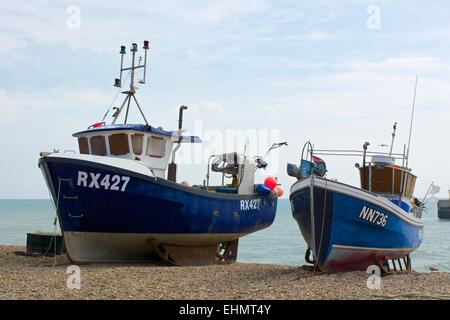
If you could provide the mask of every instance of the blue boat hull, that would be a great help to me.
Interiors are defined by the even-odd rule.
[[[389,259],[405,257],[419,246],[422,240],[423,225],[419,219],[412,217],[390,201],[366,191],[329,180],[314,177],[300,181],[292,186],[290,198],[293,217],[299,225],[302,235],[312,252],[317,266],[320,270],[339,271],[364,270],[369,266],[375,264],[383,265],[385,261]]]
[[[61,157],[42,157],[39,162],[58,210],[60,224],[69,256],[74,262],[147,260],[151,258],[152,245],[162,244],[185,247],[205,247],[216,246],[270,226],[276,214],[276,199],[254,195],[220,194],[178,184],[136,172],[91,161]]]

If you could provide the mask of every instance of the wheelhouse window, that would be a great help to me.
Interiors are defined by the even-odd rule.
[[[82,137],[78,139],[78,142],[80,154],[89,154],[89,152],[88,139],[86,137]]]
[[[165,141],[163,138],[154,136],[149,136],[147,144],[147,155],[152,157],[163,158],[165,155]]]
[[[91,153],[94,155],[105,156],[106,154],[106,148],[105,137],[103,136],[94,136],[90,138],[91,149]]]
[[[129,148],[128,137],[126,134],[120,133],[122,134],[114,134],[109,136],[109,143],[111,155],[124,155],[129,153]]]
[[[131,138],[133,153],[137,155],[141,155],[143,150],[143,134],[134,134],[130,136],[132,137]]]

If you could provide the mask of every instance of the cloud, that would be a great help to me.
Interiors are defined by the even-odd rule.
[[[415,76],[419,75],[418,102],[438,108],[447,104],[450,99],[450,79],[448,75],[450,70],[450,61],[428,56],[399,56],[376,60],[367,60],[361,59],[336,62],[328,65],[328,72],[322,72],[302,78],[290,77],[283,79],[269,79],[261,81],[261,86],[271,86],[279,91],[292,93],[278,100],[277,104],[285,105],[284,109],[290,109],[296,104],[298,112],[334,117],[345,117],[357,113],[361,114],[380,115],[386,111],[396,117],[411,105],[414,87]]]
[[[162,2],[154,2],[146,1],[132,0],[127,2],[125,9],[121,3],[112,3],[107,5],[110,8],[126,10],[130,12],[143,12],[150,15],[163,17],[170,20],[187,21],[202,24],[213,24],[222,22],[225,20],[240,16],[261,13],[269,7],[269,2],[265,0],[249,0],[245,1],[233,0],[218,0],[214,1],[204,0],[170,0]],[[95,1],[95,6],[101,7],[106,5],[101,1]],[[83,4],[93,3],[88,1]]]
[[[0,125],[4,127],[15,126],[19,123],[25,123],[29,126],[38,126],[44,124],[51,124],[55,130],[65,126],[70,122],[73,129],[77,125],[87,126],[97,114],[99,118],[106,109],[106,106],[111,99],[111,95],[107,92],[92,88],[75,89],[63,88],[52,88],[39,93],[35,92],[27,92],[11,94],[0,87],[0,113],[2,116],[0,119]]]
[[[220,61],[234,56],[236,57],[241,50],[240,46],[234,45],[236,46],[226,46],[219,48],[215,48],[211,49],[210,47],[204,46],[201,48],[196,49],[192,48],[187,50],[187,56],[190,62],[194,65],[205,65]]]
[[[9,151],[3,153],[0,175],[6,183],[0,184],[0,198],[42,198],[48,196],[44,180],[37,166],[40,151],[50,151],[54,149],[67,150],[73,150],[77,148],[76,141],[71,135],[75,130],[86,128],[95,113],[95,108],[109,100],[105,100],[103,93],[93,89],[78,90],[61,88],[48,89],[40,92],[32,91],[26,91],[18,93],[12,93],[0,88],[0,127],[5,130],[0,139],[0,149]]]
[[[266,1],[256,0],[249,0],[245,1],[235,0],[221,0],[213,2],[207,1],[198,1],[190,2],[178,12],[184,12],[182,16],[188,17],[192,20],[198,22],[217,23],[237,16],[255,14],[264,11],[268,5]]]
[[[119,2],[107,3],[103,1],[77,1],[76,3],[66,2],[56,4],[47,0],[39,0],[34,2],[18,1],[5,1],[1,3],[0,20],[0,40],[3,44],[3,49],[14,49],[22,47],[29,41],[40,43],[54,43],[60,41],[67,41],[75,47],[87,47],[101,49],[106,40],[126,38],[131,35],[140,37],[147,33],[150,27],[152,37],[156,38],[164,26],[179,26],[187,23],[203,25],[216,24],[235,17],[263,12],[269,4],[263,0],[249,0],[244,2],[236,0],[202,1],[186,0],[155,2],[132,0],[128,1],[126,6]],[[71,5],[80,9],[80,29],[74,29],[68,28],[68,23],[75,15],[67,10]],[[97,36],[102,33],[102,37]]]

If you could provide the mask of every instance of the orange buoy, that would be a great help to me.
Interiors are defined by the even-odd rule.
[[[278,197],[282,197],[282,196],[284,193],[284,191],[281,186],[278,186],[274,189],[277,191]]]
[[[270,191],[269,197],[271,201],[274,201],[278,196],[277,190],[275,189],[274,189]]]

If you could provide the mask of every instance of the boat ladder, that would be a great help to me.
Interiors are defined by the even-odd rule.
[[[78,195],[72,195],[62,194],[62,198],[66,201],[68,200],[73,202],[74,203],[70,206],[71,210],[69,211],[80,211],[79,205],[78,202],[79,198]],[[57,199],[58,205],[58,209],[59,211],[60,196],[62,183],[66,183],[68,189],[73,191],[73,180],[70,178],[64,178],[58,177],[59,183],[59,187]],[[76,214],[72,212],[68,212],[67,215],[72,218],[82,218],[84,215],[81,213]]]

